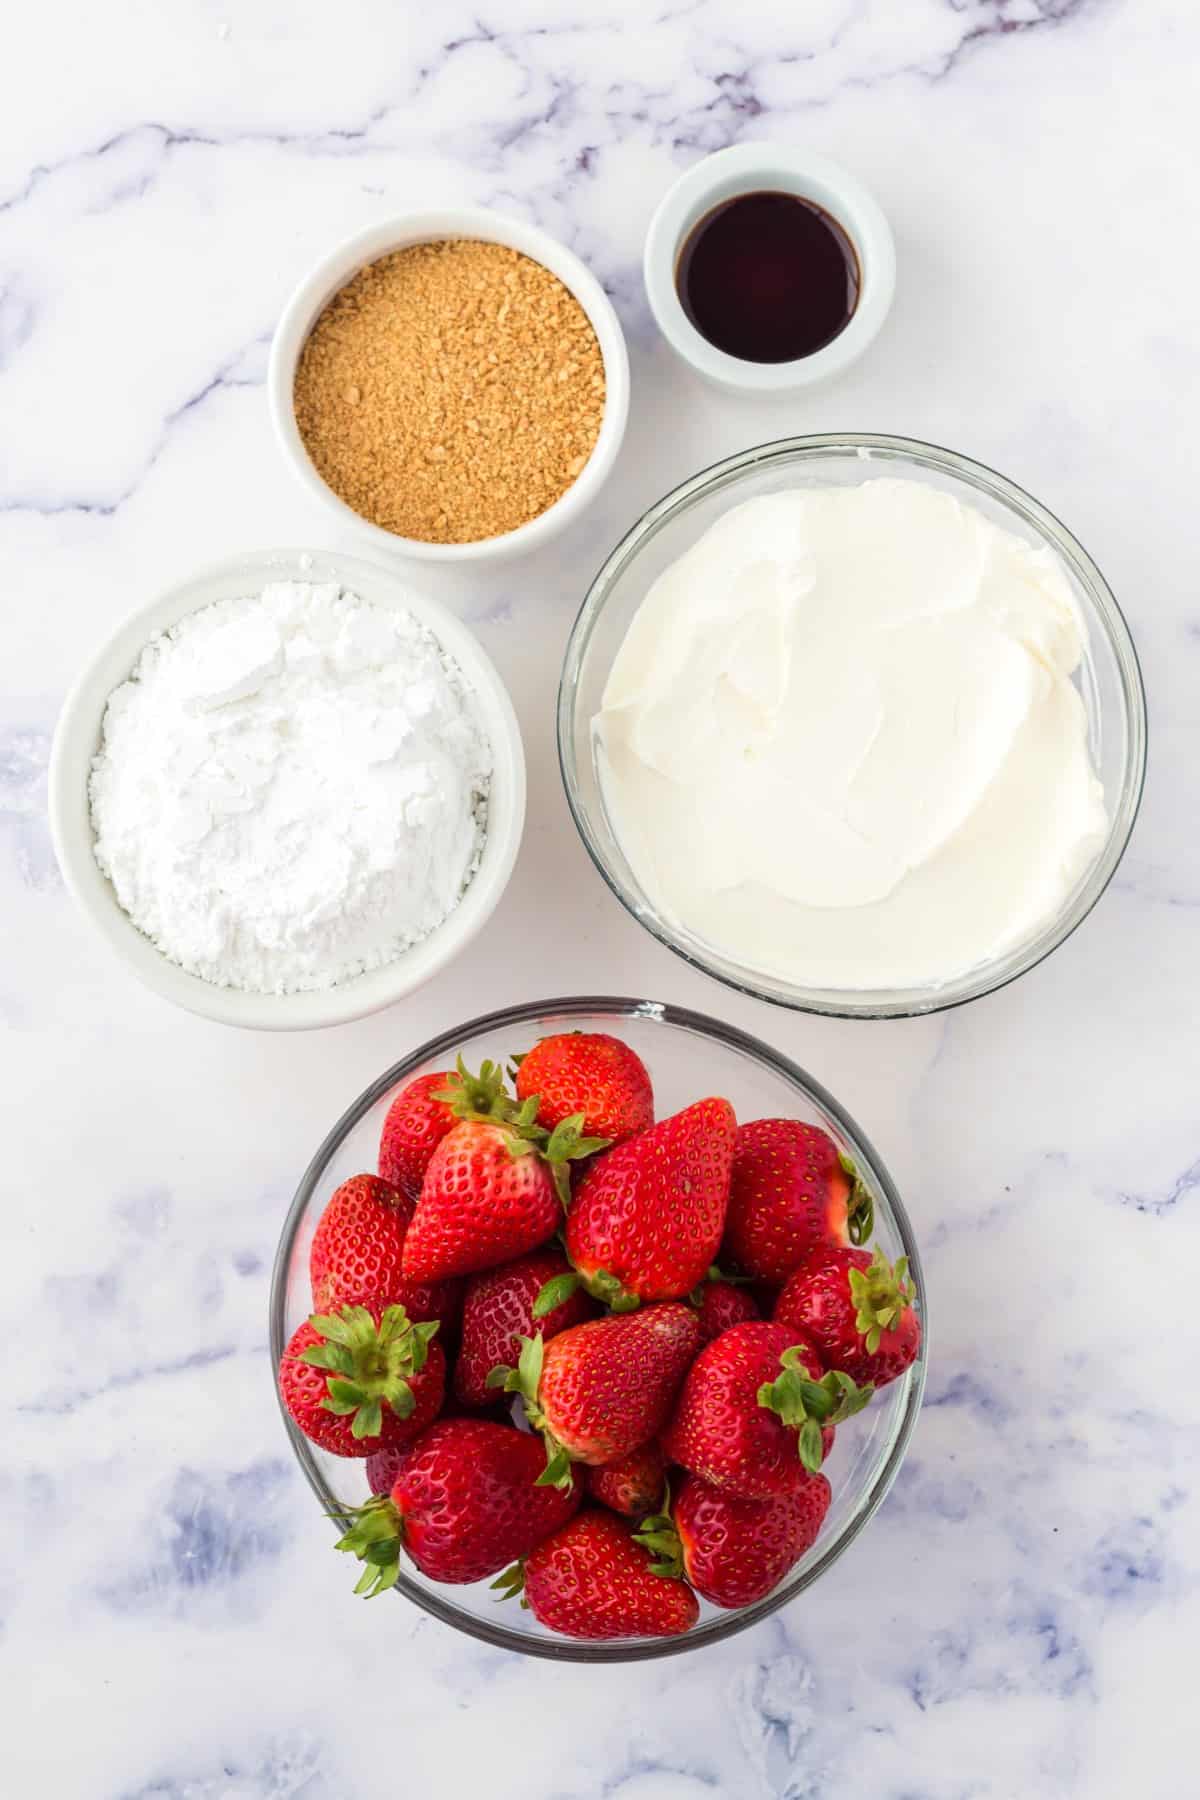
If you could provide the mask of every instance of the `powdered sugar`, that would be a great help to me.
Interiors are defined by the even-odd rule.
[[[479,862],[492,755],[478,704],[457,665],[415,616],[365,601],[337,585],[277,582],[255,595],[204,607],[147,644],[131,676],[110,698],[89,785],[96,858],[135,924],[175,963],[215,984],[267,994],[322,989],[394,959],[433,931],[458,903]]]

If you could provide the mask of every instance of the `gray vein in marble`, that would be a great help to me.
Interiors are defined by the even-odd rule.
[[[47,518],[73,514],[104,518],[112,517],[134,497],[163,454],[177,426],[217,393],[260,388],[266,379],[262,372],[247,373],[247,368],[257,351],[265,350],[270,341],[270,333],[261,333],[223,361],[217,372],[167,414],[160,427],[155,442],[135,477],[116,496],[106,499],[71,497],[56,501],[14,500],[0,499],[0,514],[29,514]]]
[[[1200,1158],[1180,1173],[1174,1181],[1164,1192],[1157,1194],[1120,1191],[1117,1197],[1122,1204],[1134,1208],[1137,1212],[1157,1217],[1167,1214],[1200,1189]]]
[[[46,183],[61,172],[104,159],[145,137],[155,145],[159,162],[179,148],[230,150],[243,145],[262,145],[313,154],[347,155],[367,147],[375,129],[408,106],[464,49],[492,47],[529,79],[530,67],[517,52],[521,45],[618,27],[605,19],[496,30],[481,20],[473,31],[448,40],[434,58],[420,66],[405,96],[371,110],[361,122],[313,130],[274,131],[236,130],[226,133],[151,119],[126,126],[96,144],[75,150],[52,162],[35,165],[19,186],[0,198],[0,216],[24,204]],[[826,105],[845,87],[871,87],[881,80],[907,76],[940,80],[953,71],[965,53],[985,42],[1048,27],[1057,28],[1104,4],[1107,0],[1035,0],[1035,17],[1013,17],[1011,0],[946,0],[949,10],[964,17],[981,12],[967,24],[957,46],[931,60],[902,61],[880,73],[846,80],[824,98],[805,100],[801,105]],[[694,111],[699,120],[726,111],[734,122],[792,108],[767,108],[754,89],[754,73],[764,64],[788,65],[814,62],[841,45],[862,14],[856,3],[840,26],[814,46],[773,56],[747,54],[730,41],[728,51],[742,62],[711,77],[719,93]],[[493,139],[501,151],[511,148],[537,126],[555,124],[567,110],[566,101],[581,85],[542,68],[537,73],[552,85],[551,104],[496,128]],[[708,150],[732,141],[738,132],[727,129],[713,142],[706,130],[680,130],[673,139],[675,146]],[[613,125],[647,120],[646,97],[670,94],[670,88],[640,88],[632,82],[629,87],[646,98],[609,117]],[[140,196],[155,177],[153,169],[139,180],[120,182],[110,203]],[[705,5],[659,16],[666,21],[706,12]]]
[[[19,1402],[15,1410],[26,1415],[66,1415],[75,1413],[88,1404],[113,1392],[135,1387],[148,1382],[225,1362],[240,1354],[265,1355],[265,1345],[252,1352],[239,1351],[236,1346],[211,1346],[196,1349],[180,1356],[114,1373],[109,1379],[90,1388],[80,1387],[47,1392],[41,1400]]]

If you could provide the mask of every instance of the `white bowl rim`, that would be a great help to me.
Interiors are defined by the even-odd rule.
[[[349,1022],[391,1005],[428,981],[453,959],[484,926],[504,892],[516,862],[525,816],[526,772],[520,727],[509,695],[497,671],[469,628],[441,603],[410,587],[403,572],[338,552],[285,548],[250,551],[220,560],[179,581],[127,615],[90,658],[65,699],[54,735],[48,782],[49,818],[56,856],[67,887],[77,905],[146,986],[180,1007],[219,1023],[266,1030],[314,1029]],[[272,995],[220,987],[168,960],[120,906],[113,887],[94,859],[87,781],[109,695],[129,674],[148,640],[189,614],[220,599],[253,592],[271,580],[338,581],[377,602],[405,608],[425,623],[461,668],[479,700],[491,739],[494,769],[486,835],[480,865],[457,907],[430,936],[387,964],[327,989]]]
[[[766,143],[736,145],[711,154],[689,168],[664,195],[653,216],[644,242],[643,271],[648,300],[659,329],[675,353],[705,379],[729,390],[765,394],[792,392],[838,376],[862,354],[880,331],[893,302],[896,274],[895,245],[886,216],[872,194],[856,176],[831,159],[802,148]],[[714,206],[739,194],[763,190],[793,192],[815,202],[836,219],[853,243],[860,267],[860,293],[855,311],[845,328],[827,345],[808,356],[790,362],[763,364],[736,358],[710,344],[688,318],[678,295],[675,274],[679,252],[689,232]]]
[[[489,208],[449,207],[398,213],[353,233],[327,252],[293,290],[280,317],[270,346],[266,390],[276,439],[291,470],[305,490],[346,525],[393,555],[442,564],[496,560],[533,550],[571,522],[590,504],[611,472],[624,436],[629,410],[630,377],[627,347],[619,318],[601,283],[574,252],[540,227]],[[547,267],[579,301],[595,330],[605,367],[605,404],[600,430],[587,464],[569,488],[545,511],[507,534],[460,544],[429,543],[392,533],[364,518],[336,494],[314,467],[296,423],[292,398],[296,364],[315,321],[333,296],[364,266],[407,245],[447,238],[470,238],[507,245]]]

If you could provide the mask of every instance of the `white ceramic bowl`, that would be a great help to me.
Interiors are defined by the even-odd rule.
[[[398,215],[353,235],[328,254],[299,285],[285,307],[272,340],[267,379],[268,399],[278,443],[302,486],[338,518],[381,548],[433,562],[478,562],[532,550],[570,523],[593,499],[612,469],[625,432],[629,401],[629,367],[625,341],[616,312],[597,279],[571,251],[539,228],[491,210],[463,208]],[[304,344],[323,309],[362,267],[408,245],[450,238],[476,239],[506,245],[548,268],[579,301],[595,330],[605,368],[606,396],[600,431],[588,462],[569,489],[548,509],[522,526],[495,537],[459,544],[430,543],[395,534],[368,521],[334,493],[314,466],[296,424],[293,400],[295,372]]]
[[[495,909],[514,867],[524,824],[526,781],[521,733],[506,687],[471,632],[441,604],[409,589],[401,576],[355,557],[289,550],[253,552],[222,562],[176,585],[127,618],[82,672],[63,705],[54,740],[49,773],[49,812],[56,853],[66,884],[77,904],[146,985],[181,1007],[221,1023],[261,1029],[306,1029],[343,1023],[389,1006],[427,982],[470,942]],[[458,906],[430,936],[386,965],[325,990],[270,996],[220,987],[187,972],[162,954],[119,905],[114,889],[95,861],[88,795],[89,771],[100,745],[103,716],[110,694],[130,673],[146,641],[193,612],[215,602],[254,593],[271,580],[338,581],[373,603],[410,611],[425,624],[457,662],[478,698],[494,756],[487,831],[480,865]]]
[[[659,328],[675,353],[706,380],[726,390],[764,394],[789,393],[829,379],[849,368],[875,338],[891,307],[895,283],[895,248],[888,221],[874,198],[855,176],[823,156],[774,144],[745,144],[719,151],[691,167],[668,191],[651,219],[644,250],[644,277],[648,300]],[[756,363],[732,356],[710,344],[688,318],[678,294],[676,272],[681,253],[694,227],[715,208],[743,193],[792,192],[815,203],[839,223],[855,247],[861,279],[857,307],[846,326],[830,343],[806,357],[783,363]]]

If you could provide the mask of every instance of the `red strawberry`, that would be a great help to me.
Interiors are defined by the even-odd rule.
[[[337,1314],[312,1316],[293,1333],[280,1364],[278,1376],[281,1399],[294,1422],[313,1442],[336,1455],[360,1457],[409,1442],[439,1413],[445,1385],[445,1358],[433,1338],[438,1322],[411,1323],[401,1305],[382,1308],[345,1307]]]
[[[760,1319],[761,1313],[753,1296],[745,1287],[718,1279],[707,1281],[698,1289],[695,1301],[703,1342],[709,1342],[734,1325]]]
[[[700,1614],[695,1596],[684,1583],[652,1572],[650,1556],[634,1540],[629,1528],[609,1512],[583,1511],[525,1558],[524,1568],[509,1569],[494,1585],[510,1596],[524,1587],[524,1601],[543,1625],[567,1636],[584,1639],[600,1639],[673,1636],[691,1629]]]
[[[540,1316],[538,1325],[534,1323],[535,1304],[546,1285],[571,1274],[564,1257],[556,1247],[548,1247],[502,1267],[475,1276],[468,1282],[463,1311],[461,1345],[454,1372],[454,1394],[462,1406],[483,1407],[495,1401],[495,1391],[487,1387],[487,1378],[494,1367],[515,1362],[523,1339],[539,1330],[547,1342],[559,1332],[596,1315],[596,1305],[585,1293],[569,1287],[565,1298]]]
[[[591,1467],[586,1470],[586,1487],[592,1498],[616,1512],[630,1517],[641,1518],[655,1510],[662,1502],[666,1476],[666,1461],[660,1446],[653,1442],[643,1446],[618,1462],[604,1467]]]
[[[600,1465],[616,1463],[657,1435],[668,1414],[678,1386],[699,1346],[699,1326],[692,1308],[668,1303],[633,1314],[616,1314],[571,1328],[543,1347],[541,1338],[525,1339],[517,1369],[492,1372],[490,1385],[521,1394],[530,1424],[545,1437],[547,1462],[544,1480],[566,1481],[571,1460]]]
[[[737,1325],[702,1349],[686,1376],[662,1444],[669,1459],[744,1498],[764,1500],[789,1491],[801,1484],[805,1470],[816,1471],[823,1455],[821,1428],[862,1409],[872,1390],[860,1389],[841,1372],[824,1374],[818,1352],[790,1326],[764,1321]]]
[[[434,1097],[447,1088],[452,1079],[449,1072],[439,1071],[418,1077],[403,1087],[391,1102],[382,1127],[378,1163],[380,1176],[414,1202],[418,1196],[428,1163],[439,1142],[457,1122],[451,1106]]]
[[[768,1595],[815,1541],[831,1502],[831,1487],[824,1474],[805,1474],[799,1484],[786,1493],[764,1501],[748,1500],[713,1486],[691,1473],[685,1475],[668,1514],[646,1519],[636,1538],[659,1559],[654,1566],[662,1572],[681,1574],[710,1602],[725,1609],[749,1606]]]
[[[893,1267],[876,1247],[872,1255],[861,1249],[846,1248],[818,1253],[790,1278],[776,1304],[775,1318],[809,1337],[828,1364],[839,1367],[856,1380],[882,1387],[900,1376],[916,1358],[921,1342],[921,1325],[914,1307],[915,1290],[907,1272],[907,1258],[901,1257]]]
[[[411,1445],[407,1443],[391,1449],[373,1451],[366,1461],[365,1468],[366,1478],[372,1494],[388,1496],[409,1453]]]
[[[561,1222],[561,1204],[553,1167],[584,1153],[591,1140],[569,1135],[569,1121],[558,1144],[553,1137],[544,1149],[504,1124],[467,1120],[456,1125],[439,1144],[429,1164],[404,1245],[402,1270],[408,1279],[429,1281],[500,1266],[547,1241]]]
[[[857,1176],[854,1167],[824,1130],[795,1120],[765,1119],[738,1128],[725,1229],[725,1251],[742,1271],[779,1286],[819,1246],[862,1242],[871,1234],[873,1210],[870,1194]]]
[[[724,1099],[708,1098],[666,1119],[597,1159],[581,1179],[567,1218],[566,1243],[569,1258],[595,1296],[620,1311],[645,1300],[675,1299],[689,1293],[705,1276],[718,1250],[724,1222],[736,1130],[734,1111]]]
[[[519,1063],[516,1082],[517,1097],[524,1102],[536,1095],[538,1122],[550,1131],[571,1115],[582,1114],[581,1131],[618,1143],[649,1127],[654,1121],[653,1093],[649,1074],[638,1055],[623,1042],[604,1033],[570,1032],[542,1039]]]
[[[315,1309],[323,1313],[348,1305],[402,1304],[412,1321],[441,1320],[445,1326],[454,1323],[462,1301],[458,1282],[421,1283],[407,1280],[400,1271],[406,1232],[415,1207],[400,1190],[377,1177],[365,1174],[350,1178],[335,1191],[318,1222],[310,1251],[310,1271]]]
[[[401,1544],[415,1565],[430,1579],[457,1584],[480,1581],[531,1550],[570,1519],[581,1501],[578,1486],[569,1483],[562,1490],[537,1484],[544,1460],[538,1440],[507,1425],[472,1419],[449,1419],[434,1423],[406,1453],[388,1497],[378,1496],[362,1507],[336,1548],[353,1553],[367,1565],[355,1591],[373,1596],[396,1583]]]

